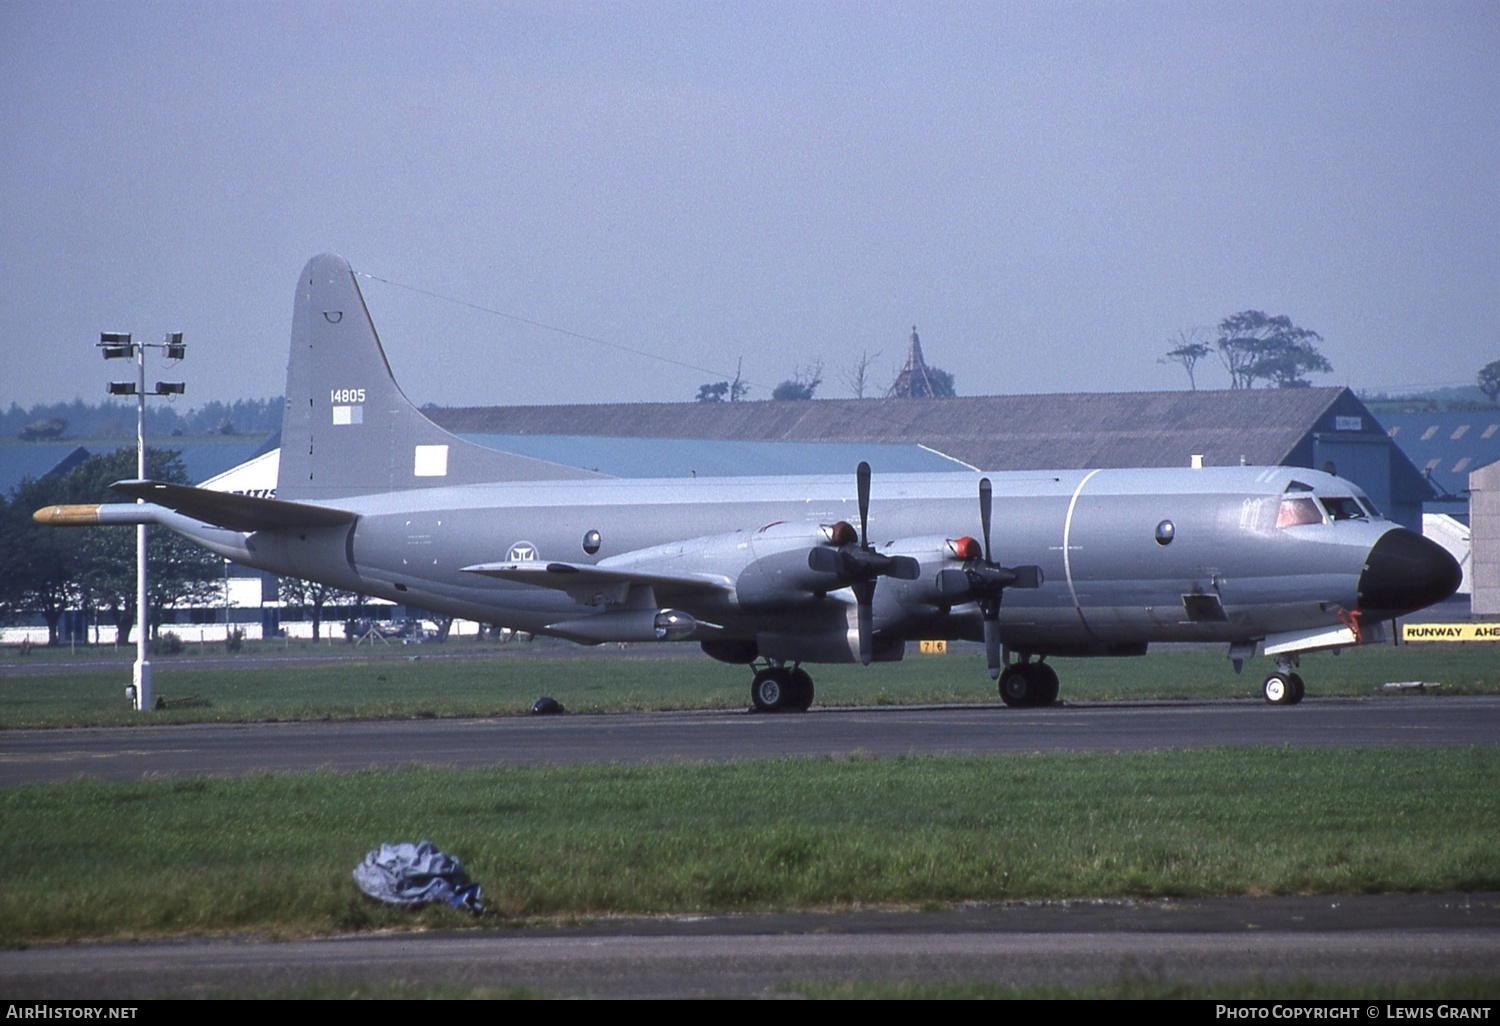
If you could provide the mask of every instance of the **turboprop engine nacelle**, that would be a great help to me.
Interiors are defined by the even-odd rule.
[[[741,609],[748,611],[779,611],[813,603],[846,584],[832,570],[812,565],[811,554],[849,544],[856,538],[853,527],[843,521],[828,525],[780,523],[765,526],[749,538],[753,558],[742,570],[735,583],[736,597]]]

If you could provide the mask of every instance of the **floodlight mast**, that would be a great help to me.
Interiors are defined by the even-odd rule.
[[[169,360],[182,360],[186,355],[181,333],[168,333],[162,343],[134,343],[131,333],[102,332],[98,345],[105,359],[135,358],[138,379],[134,382],[110,382],[107,392],[111,395],[135,395],[137,399],[137,480],[146,480],[145,401],[148,395],[182,395],[186,387],[180,382],[157,382],[155,390],[147,392],[145,388],[145,352],[147,348],[161,348]],[[129,693],[136,711],[152,710],[152,672],[148,654],[149,615],[148,610],[147,527],[140,523],[137,527],[137,657],[133,670],[133,683]]]

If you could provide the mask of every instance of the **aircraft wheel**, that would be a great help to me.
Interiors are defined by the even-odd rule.
[[[1292,673],[1288,675],[1288,680],[1294,689],[1288,701],[1288,704],[1296,704],[1301,702],[1305,695],[1305,685],[1303,680],[1298,673]]]
[[[1059,680],[1055,671],[1049,664],[1037,663],[1033,665],[1033,670],[1036,675],[1036,694],[1034,704],[1040,706],[1047,706],[1053,704],[1057,699],[1059,691]]]
[[[804,670],[799,667],[791,672],[789,684],[792,695],[792,701],[789,707],[795,711],[806,712],[812,703],[814,696],[814,685],[811,676]]]
[[[1295,674],[1278,671],[1268,676],[1263,685],[1263,695],[1268,703],[1280,705],[1286,705],[1295,704],[1300,698]]]
[[[751,688],[752,703],[757,712],[782,712],[794,707],[794,689],[791,684],[790,673],[781,667],[771,667],[759,671],[754,677]]]
[[[1036,689],[1030,671],[1033,664],[1017,663],[1006,667],[1002,670],[998,683],[999,694],[1006,705],[1010,707],[1023,707],[1033,704]]]

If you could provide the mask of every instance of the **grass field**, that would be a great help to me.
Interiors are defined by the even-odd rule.
[[[0,728],[130,724],[142,722],[235,722],[275,720],[515,715],[525,712],[539,695],[551,695],[573,711],[618,711],[651,709],[740,708],[748,704],[749,672],[679,648],[668,656],[653,648],[587,650],[558,645],[502,646],[456,641],[444,646],[352,650],[349,646],[269,645],[235,657],[197,658],[191,653],[154,659],[155,690],[172,708],[142,716],[129,711],[124,700],[130,660],[107,648],[76,656],[66,651],[0,652]],[[1139,658],[1057,660],[1063,701],[1095,700],[1256,697],[1270,660],[1255,659],[1237,677],[1220,649],[1164,649]],[[1441,694],[1500,693],[1500,655],[1492,645],[1431,645],[1365,648],[1307,657],[1302,668],[1309,696],[1374,694],[1384,682],[1418,680],[1441,683]],[[962,646],[943,656],[910,655],[902,664],[812,666],[820,706],[997,701],[977,646]]]
[[[468,924],[467,915],[450,910],[392,911],[363,899],[349,880],[354,865],[380,842],[427,838],[460,858],[486,891],[489,923],[631,914],[940,905],[961,901],[1093,897],[1500,889],[1500,748],[1338,750],[1228,749],[1123,754],[774,761],[725,765],[607,766],[271,776],[113,784],[30,785],[0,791],[0,855],[8,869],[0,888],[0,937],[10,946],[42,940],[242,931],[295,935],[403,926]]]
[[[1357,750],[1226,749],[1115,755],[1060,754],[624,767],[610,766],[263,776],[240,779],[36,785],[0,790],[0,942],[12,947],[48,941],[250,932],[275,937],[371,930],[568,921],[607,915],[869,907],[939,907],[966,900],[1500,889],[1500,747]],[[458,644],[372,651],[291,643],[228,656],[156,658],[156,690],[174,706],[142,717],[123,707],[129,652],[0,651],[0,725],[11,727],[521,714],[543,693],[578,711],[744,707],[749,673],[690,653]],[[1138,659],[1058,661],[1064,700],[1255,698],[1269,661],[1256,660],[1237,678],[1219,650],[1166,649]],[[1493,996],[1496,980],[1439,981],[1429,989],[1237,983],[1185,989],[1167,981],[1119,981],[1097,992],[902,983],[792,986],[787,992],[816,997],[1096,997]],[[1374,694],[1386,680],[1440,682],[1439,694],[1500,693],[1500,662],[1490,646],[1371,648],[1308,658],[1302,667],[1310,696]],[[442,907],[413,912],[382,908],[358,895],[349,874],[366,851],[385,841],[425,838],[460,856],[487,893],[488,913],[477,919]],[[902,665],[814,667],[820,705],[996,701],[977,648],[961,647],[943,657],[912,656]],[[313,996],[540,996],[422,988],[393,993],[379,987]]]

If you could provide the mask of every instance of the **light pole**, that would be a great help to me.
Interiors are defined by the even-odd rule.
[[[162,349],[167,360],[178,361],[186,357],[182,333],[168,333],[162,343],[135,343],[130,333],[102,332],[98,345],[105,359],[135,358],[138,379],[134,382],[110,382],[107,391],[110,396],[136,395],[138,410],[137,439],[137,479],[146,480],[146,454],[144,425],[146,396],[182,395],[186,389],[182,382],[157,382],[154,391],[147,392],[145,386],[145,351],[149,348]],[[148,656],[148,620],[147,526],[140,523],[137,527],[137,655],[133,673],[133,697],[136,710],[144,711],[152,708],[151,668]]]

